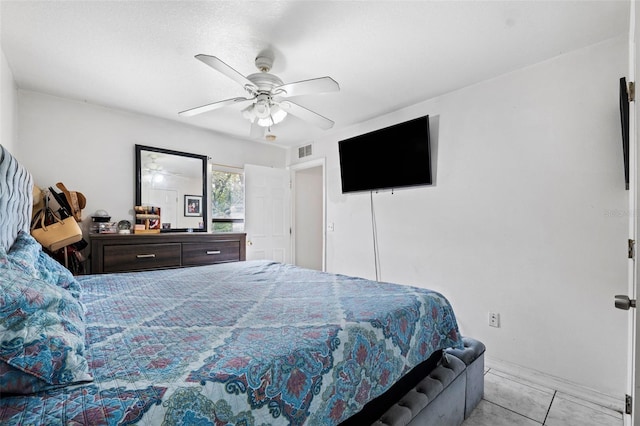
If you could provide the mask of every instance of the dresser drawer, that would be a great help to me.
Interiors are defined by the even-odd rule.
[[[181,266],[181,243],[167,243],[165,244],[144,244],[112,245],[104,246],[103,261],[103,272],[118,272],[177,267]]]
[[[186,266],[203,265],[208,264],[237,261],[241,260],[240,247],[240,241],[237,240],[223,241],[196,243],[182,243],[182,264]]]

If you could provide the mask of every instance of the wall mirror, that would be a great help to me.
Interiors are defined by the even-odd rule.
[[[155,206],[160,208],[161,232],[207,232],[208,207],[207,186],[207,156],[141,145],[135,145],[136,159],[136,196],[135,205]]]

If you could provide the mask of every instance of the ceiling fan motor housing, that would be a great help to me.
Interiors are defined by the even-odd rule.
[[[278,77],[274,75],[267,72],[259,72],[247,76],[247,79],[254,83],[258,88],[258,92],[270,93],[275,87],[282,86],[283,84],[282,80]]]
[[[268,72],[271,70],[273,63],[274,59],[271,57],[263,55],[260,55],[255,58],[255,66],[262,72]]]

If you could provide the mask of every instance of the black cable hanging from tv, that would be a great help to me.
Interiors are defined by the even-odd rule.
[[[374,259],[375,275],[376,281],[380,281],[379,278],[379,255],[377,241],[377,229],[376,224],[374,207],[373,200],[373,191],[370,191],[370,206],[372,225],[373,248],[374,254]]]

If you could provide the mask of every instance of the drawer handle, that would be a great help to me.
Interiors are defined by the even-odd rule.
[[[148,258],[154,258],[157,256],[154,254],[139,254],[135,256],[139,259]]]
[[[221,251],[219,250],[209,250],[205,253],[208,255],[216,255],[221,253]]]

